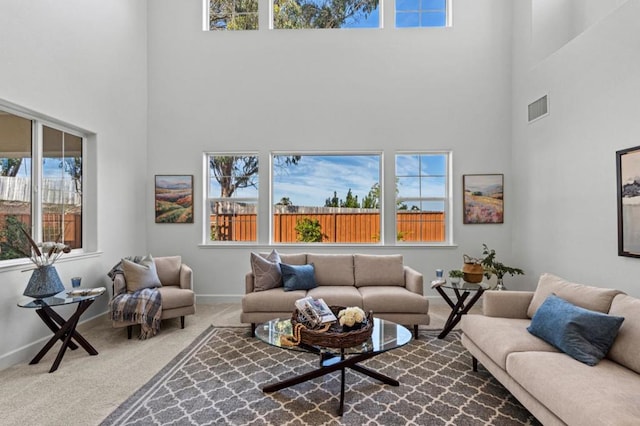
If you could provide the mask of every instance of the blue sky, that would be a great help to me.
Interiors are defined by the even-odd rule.
[[[64,169],[59,167],[60,163],[60,159],[45,158],[43,170],[43,178],[59,178],[63,173]],[[17,177],[31,177],[31,158],[23,158]],[[69,177],[69,175],[65,173],[65,177]]]
[[[284,168],[274,167],[273,199],[275,204],[284,197],[288,197],[294,205],[305,206],[324,206],[326,199],[332,197],[335,190],[339,198],[344,200],[350,187],[353,195],[357,195],[360,202],[368,193],[372,186],[380,181],[380,155],[307,155],[302,157],[298,164]]]

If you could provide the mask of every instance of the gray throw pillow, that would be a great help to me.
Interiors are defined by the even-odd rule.
[[[251,253],[250,261],[253,275],[254,275],[254,291],[263,291],[282,286],[282,280],[280,266],[280,257],[277,251],[273,250],[266,258],[256,253]]]
[[[151,255],[143,257],[139,264],[126,259],[122,259],[122,266],[126,283],[127,292],[132,293],[145,288],[150,288],[161,287],[162,285],[157,273],[155,263]]]

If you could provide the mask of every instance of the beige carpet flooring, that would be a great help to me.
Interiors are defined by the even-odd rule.
[[[81,348],[74,351],[68,350],[56,373],[48,373],[59,347],[58,342],[37,365],[18,364],[0,372],[0,425],[61,425],[97,425],[109,414],[140,387],[148,381],[211,324],[221,327],[239,327],[240,303],[227,303],[210,305],[198,305],[196,315],[187,317],[185,330],[180,328],[178,319],[164,321],[160,333],[151,339],[142,341],[135,338],[136,331],[134,327],[134,339],[127,340],[126,329],[113,329],[106,316],[79,327],[80,332],[100,353],[96,356],[90,356]],[[430,329],[441,329],[449,310],[448,306],[432,303],[430,307],[431,322]]]

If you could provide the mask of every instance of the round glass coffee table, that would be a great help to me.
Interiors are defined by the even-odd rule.
[[[320,364],[318,369],[271,384],[266,385],[262,388],[263,392],[273,392],[317,378],[336,371],[341,371],[341,390],[338,414],[342,415],[344,407],[345,369],[348,368],[392,386],[400,386],[397,380],[360,365],[359,363],[385,352],[405,345],[412,340],[412,333],[404,326],[375,317],[371,338],[362,344],[352,347],[342,349],[302,344],[294,346],[281,345],[281,336],[292,336],[292,328],[290,319],[276,319],[260,324],[256,327],[255,334],[258,339],[270,345],[287,350],[319,354]]]

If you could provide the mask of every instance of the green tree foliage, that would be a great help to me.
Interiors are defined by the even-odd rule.
[[[221,187],[221,191],[220,198],[230,198],[237,189],[252,187],[257,187],[258,170],[258,156],[211,156],[209,164],[212,174]],[[297,165],[301,157],[299,156],[275,156],[276,167],[282,167],[290,165]]]
[[[28,226],[19,221],[17,217],[13,215],[10,215],[6,217],[4,229],[0,230],[0,260],[15,259],[29,256],[30,250],[29,242],[22,229],[23,227],[28,229]]]
[[[305,218],[299,219],[296,223],[295,229],[297,233],[297,240],[301,242],[322,242],[324,238],[329,238],[324,234],[322,232],[321,225],[318,219],[313,219],[306,217]]]
[[[210,30],[253,30],[258,29],[258,0],[210,0]]]
[[[291,28],[305,28],[309,29],[332,28],[340,28],[349,20],[356,20],[360,17],[365,18],[378,7],[379,0],[274,0],[274,28],[280,29]]]
[[[341,202],[341,207],[350,208],[360,208],[360,204],[358,201],[358,196],[353,196],[351,188],[349,188],[344,203]]]
[[[70,175],[74,181],[76,192],[81,193],[82,191],[82,157],[74,157],[70,158],[66,158],[60,163],[59,167],[64,169],[64,171]]]
[[[367,196],[364,197],[362,201],[362,207],[370,209],[380,209],[380,198],[381,192],[379,183],[375,183],[371,188]]]
[[[22,158],[2,158],[0,161],[0,176],[15,177],[20,169],[22,162]]]
[[[293,205],[289,197],[282,197],[281,199],[276,205],[286,206],[290,206]]]
[[[340,28],[348,21],[357,21],[360,17],[365,18],[378,7],[379,0],[274,0],[273,9],[274,29],[299,29]],[[210,30],[253,30],[258,29],[258,0],[210,0]]]
[[[337,193],[335,190],[333,197],[325,199],[325,207],[335,207],[356,208],[360,208],[360,204],[358,200],[358,196],[353,196],[351,188],[347,192],[345,201],[337,197]]]
[[[333,197],[329,198],[326,199],[325,203],[325,207],[339,207],[340,205],[340,201],[338,197],[337,198],[337,193],[335,190],[334,193]]]

